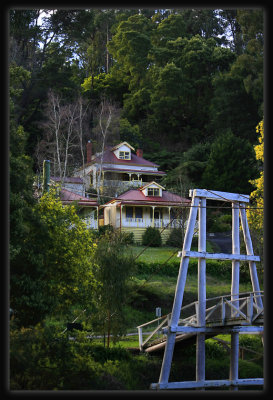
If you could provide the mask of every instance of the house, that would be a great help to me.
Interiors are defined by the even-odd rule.
[[[108,148],[103,152],[92,155],[92,144],[90,140],[87,144],[87,158],[85,167],[77,170],[74,175],[83,179],[87,190],[90,188],[99,190],[102,192],[113,196],[123,192],[131,187],[140,187],[151,181],[159,181],[166,173],[158,170],[158,165],[143,158],[143,150],[139,149],[135,150],[129,143],[123,142],[113,147]],[[100,180],[98,175],[101,175]]]
[[[152,181],[139,188],[131,189],[122,194],[101,206],[104,210],[104,225],[109,224],[116,228],[120,228],[121,232],[133,232],[135,242],[141,243],[143,233],[147,227],[154,227],[160,229],[163,243],[167,240],[173,228],[181,228],[185,226],[186,222],[185,212],[181,214],[181,210],[187,210],[191,202],[187,199],[165,190],[165,188],[156,182]]]
[[[59,193],[60,199],[63,205],[70,205],[76,203],[79,209],[79,215],[81,219],[85,222],[88,228],[93,229],[98,229],[99,224],[98,221],[98,215],[99,205],[96,199],[89,198],[84,195],[85,191],[84,183],[82,179],[78,177],[67,177],[61,181],[61,178],[55,177],[50,177],[50,185],[55,186],[60,183],[61,187]]]

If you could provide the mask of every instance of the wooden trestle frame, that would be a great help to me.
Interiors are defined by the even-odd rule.
[[[236,317],[236,306],[239,311],[239,277],[240,261],[245,260],[249,262],[250,276],[254,292],[261,292],[256,267],[256,261],[259,261],[259,257],[254,256],[252,243],[246,215],[245,204],[249,202],[249,196],[237,194],[199,189],[190,190],[190,196],[192,200],[188,224],[185,236],[174,301],[170,321],[166,330],[167,338],[159,382],[151,384],[151,389],[181,389],[231,386],[232,390],[237,390],[240,385],[263,385],[264,381],[262,378],[252,379],[238,379],[239,341],[239,332],[263,332],[263,326],[255,326],[250,322],[248,326],[238,326],[234,320],[234,326],[206,327],[206,259],[224,259],[232,261],[231,299]],[[210,254],[206,252],[206,199],[227,201],[232,203],[232,254]],[[209,333],[219,334],[219,330],[223,333],[231,333],[230,379],[222,380],[205,380],[205,335]],[[196,381],[169,382],[169,378],[175,342],[176,333],[191,332],[196,334]],[[197,327],[188,327],[178,326],[190,257],[198,258],[198,294],[197,317]],[[199,212],[198,225],[199,232],[198,247],[198,252],[190,251],[197,216]],[[239,227],[240,219],[246,247],[247,255],[240,255]],[[256,296],[255,301],[258,308],[263,311],[262,296]]]

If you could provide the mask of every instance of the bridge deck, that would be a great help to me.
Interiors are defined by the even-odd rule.
[[[176,343],[180,343],[184,340],[184,344],[190,343],[195,337],[197,333],[204,332],[207,338],[220,333],[237,332],[244,331],[253,332],[262,330],[264,309],[262,303],[263,292],[249,292],[233,296],[230,295],[217,297],[206,300],[207,305],[212,302],[212,306],[206,308],[206,324],[202,327],[198,326],[197,321],[197,312],[192,312],[198,310],[198,303],[197,301],[181,308],[181,315],[185,316],[179,320],[179,326],[175,328],[170,327],[171,313],[138,326],[139,338],[139,349],[146,352],[158,351],[164,349],[166,341],[166,333],[169,331],[176,333]],[[148,328],[154,325],[154,329],[144,341],[142,328]]]

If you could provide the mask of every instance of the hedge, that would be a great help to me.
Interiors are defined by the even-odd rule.
[[[178,276],[180,261],[173,261],[165,264],[155,263],[146,263],[142,261],[136,261],[137,273],[141,275],[145,274],[146,275],[154,274],[163,276],[176,277]],[[227,261],[223,261],[207,260],[206,265],[206,270],[207,274],[228,280],[231,279],[231,262]],[[241,265],[240,274],[240,281],[244,283],[245,282],[250,282],[250,277],[248,269],[248,266]],[[197,267],[198,263],[197,260],[190,260],[189,265],[188,274],[197,274],[198,269]]]

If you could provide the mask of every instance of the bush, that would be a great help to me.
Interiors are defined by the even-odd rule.
[[[182,248],[183,244],[182,235],[181,229],[177,228],[173,228],[175,229],[172,229],[169,237],[166,242],[166,245],[178,248]]]
[[[175,260],[170,262],[162,264],[158,263],[146,263],[142,261],[136,261],[137,274],[147,276],[156,274],[157,275],[173,277],[177,277],[178,275],[180,264],[180,260]],[[231,276],[231,263],[228,261],[206,260],[206,270],[208,275],[214,276],[223,279],[230,280]],[[192,275],[197,274],[198,269],[197,266],[198,261],[193,259],[189,261],[188,273]],[[240,283],[249,282],[250,278],[249,273],[249,268],[240,270]]]
[[[212,211],[208,216],[207,226],[207,230],[210,232],[226,232],[231,230],[232,228],[232,218],[231,214],[223,214],[219,211]]]
[[[144,233],[142,237],[142,244],[145,246],[149,245],[152,247],[160,247],[162,243],[162,240],[160,232],[158,229],[152,227],[148,227]]]
[[[160,371],[161,360],[151,360],[144,356],[134,356],[125,349],[118,347],[108,349],[99,345],[95,345],[87,338],[85,332],[77,332],[75,341],[69,340],[69,335],[63,335],[54,330],[49,330],[38,326],[34,328],[16,330],[12,329],[10,345],[10,390],[138,390],[144,390],[149,388],[149,384],[157,379]]]

